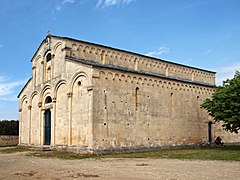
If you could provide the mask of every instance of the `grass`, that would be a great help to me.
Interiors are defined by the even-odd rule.
[[[127,153],[116,154],[102,155],[103,158],[109,157],[110,158],[159,158],[180,159],[192,159],[197,160],[195,159],[206,160],[225,160],[236,161],[240,161],[240,145],[227,145],[229,146],[221,147],[206,147],[188,148],[168,149],[152,151],[145,152]]]
[[[71,159],[75,159],[98,158],[160,158],[177,159],[181,159],[204,160],[219,160],[236,161],[240,161],[240,145],[228,145],[224,147],[208,147],[210,146],[204,147],[188,148],[166,149],[143,152],[118,153],[112,154],[92,155],[94,156],[86,155],[81,155],[70,153],[59,152],[53,151],[34,151],[30,152],[26,155],[31,156],[32,156],[44,158],[50,158]],[[0,153],[11,153],[27,151],[27,149],[17,148],[12,148],[10,149],[0,150]]]
[[[14,153],[21,152],[29,151],[30,150],[26,148],[12,147],[5,147],[1,149],[0,148],[0,153],[8,153],[6,154],[10,153]]]

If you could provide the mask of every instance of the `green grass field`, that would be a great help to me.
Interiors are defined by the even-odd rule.
[[[187,148],[167,149],[152,151],[144,152],[126,153],[112,154],[99,156],[105,158],[107,157],[112,158],[159,158],[180,159],[191,159],[212,160],[225,160],[236,161],[240,161],[240,145],[227,145],[229,146],[221,147],[207,147]]]
[[[177,159],[208,160],[219,160],[236,161],[240,161],[240,145],[226,145],[228,146],[220,147],[212,147],[208,146],[204,147],[186,148],[166,149],[150,151],[143,152],[121,153],[107,154],[87,156],[88,155],[81,155],[70,153],[59,152],[53,151],[31,151],[27,149],[15,148],[0,150],[0,153],[12,153],[26,151],[30,151],[26,154],[29,156],[33,156],[45,158],[50,158],[73,159],[96,158],[162,158]]]

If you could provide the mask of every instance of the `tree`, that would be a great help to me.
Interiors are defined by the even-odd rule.
[[[206,109],[210,115],[214,118],[215,121],[222,121],[224,129],[227,131],[238,133],[238,132],[240,128],[240,72],[236,70],[236,72],[233,79],[228,79],[225,81],[223,81],[223,85],[217,87],[215,92],[212,95],[211,99],[206,99],[201,106],[201,107]]]
[[[19,135],[19,121],[13,120],[10,121],[6,120],[1,121],[0,119],[0,135]]]

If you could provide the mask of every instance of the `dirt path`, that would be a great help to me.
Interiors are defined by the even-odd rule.
[[[46,159],[26,156],[24,153],[15,153],[13,154],[0,154],[0,180],[7,179],[11,180],[14,179],[41,179],[48,180],[46,179],[56,180],[65,179],[63,180],[71,179],[108,180],[108,179],[119,180],[135,179],[140,180],[166,179],[170,180],[207,179],[215,180],[224,179],[230,179],[232,180],[240,178],[240,162],[216,161],[195,161],[183,160],[161,159],[95,159],[73,160],[51,159]]]

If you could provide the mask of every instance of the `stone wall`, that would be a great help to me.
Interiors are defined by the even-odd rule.
[[[0,138],[0,147],[3,146],[14,146],[18,144],[19,140],[19,136],[15,136],[1,135]]]
[[[204,99],[209,98],[214,91],[214,87],[208,87],[161,78],[150,76],[146,76],[130,73],[100,68],[99,71],[99,76],[96,76],[93,81],[94,90],[94,110],[93,114],[94,130],[94,141],[96,147],[102,148],[137,147],[154,147],[170,145],[200,144],[207,142],[207,131],[208,115],[205,110],[200,108],[200,105]],[[97,74],[97,69],[95,69],[95,74]]]

